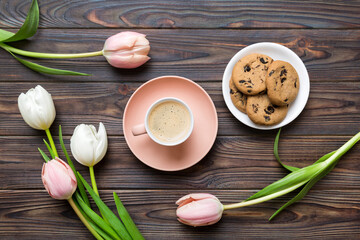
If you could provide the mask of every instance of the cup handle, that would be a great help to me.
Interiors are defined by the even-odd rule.
[[[146,131],[145,124],[141,124],[137,125],[133,127],[132,127],[131,131],[132,129],[132,134],[135,136],[141,135],[146,133]]]

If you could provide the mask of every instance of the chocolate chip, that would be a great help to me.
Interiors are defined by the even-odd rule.
[[[287,97],[284,101],[285,102],[289,101],[288,100]]]
[[[245,80],[240,80],[239,83],[245,83]]]
[[[296,81],[294,83],[294,87],[297,88]]]
[[[234,92],[231,88],[230,90],[230,94],[234,94]]]
[[[284,66],[281,67],[282,69],[286,67]]]
[[[274,72],[274,70],[272,70],[269,74],[270,77]]]
[[[262,58],[260,58],[260,62],[264,64],[269,63],[267,62]]]
[[[268,116],[264,116],[265,122],[266,122],[270,121],[270,117]]]
[[[247,90],[248,93],[251,93],[253,91],[251,90]]]
[[[244,72],[250,72],[251,69],[247,64],[244,68]]]
[[[248,85],[250,86],[245,87],[248,88],[252,88],[252,86]]]
[[[267,109],[270,113],[274,113],[275,110],[272,106],[268,106]]]
[[[285,76],[284,78],[281,78],[281,83],[282,83],[286,80]]]
[[[287,71],[288,70],[284,69],[282,71],[281,69],[280,76],[280,77],[284,75],[286,76],[287,75]]]
[[[258,109],[256,105],[255,107],[255,104],[252,104],[252,106],[254,113],[257,113]]]
[[[278,108],[280,106],[273,104],[274,109],[275,108]]]
[[[256,68],[260,67],[260,65],[258,65],[254,68]]]
[[[248,80],[247,82],[253,85],[254,85],[251,80]]]

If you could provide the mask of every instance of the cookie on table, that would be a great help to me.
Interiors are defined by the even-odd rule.
[[[232,79],[232,77],[229,82],[230,90],[230,95],[232,102],[237,109],[244,113],[246,113],[246,106],[247,96],[238,90],[235,85]]]
[[[247,100],[246,109],[247,114],[252,121],[257,124],[266,125],[273,125],[279,123],[284,119],[286,115],[288,110],[288,106],[281,106],[273,105],[270,100],[266,94],[261,94],[263,95],[248,96]]]
[[[284,106],[294,101],[298,93],[299,89],[299,77],[294,67],[290,63],[278,60],[272,63],[269,67],[266,78],[267,93],[272,103],[280,106]]]
[[[256,54],[251,54],[246,56],[238,61],[234,67],[232,74],[232,78],[236,87],[243,93],[249,95],[255,95],[264,92],[266,88],[265,80],[267,71],[270,64],[272,63],[273,59],[266,55],[262,54],[258,54],[254,53]]]

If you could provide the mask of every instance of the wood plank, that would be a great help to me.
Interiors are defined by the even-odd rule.
[[[267,136],[260,133],[255,133],[251,136],[218,137],[214,145],[207,156],[193,167],[179,172],[162,172],[146,166],[137,159],[130,151],[123,137],[110,137],[108,152],[105,158],[95,168],[99,189],[245,189],[260,189],[285,176],[287,172],[279,166],[273,155],[273,143],[275,135]],[[0,137],[0,165],[2,170],[0,176],[0,189],[43,189],[40,175],[43,160],[37,150],[37,146],[45,150],[42,140],[45,135],[33,137]],[[351,136],[290,136],[282,135],[279,149],[281,157],[285,163],[299,167],[304,167],[312,163],[323,155],[337,149],[348,140]],[[335,169],[315,186],[314,189],[329,190],[338,190],[347,189],[360,192],[360,157],[359,153],[360,144],[357,144],[351,151],[342,158]],[[76,168],[88,179],[89,174],[88,169],[76,162]],[[67,136],[65,143],[70,151],[68,137]]]
[[[83,123],[97,124],[101,121],[105,124],[109,135],[123,135],[122,124],[123,112],[127,102],[132,94],[141,84],[137,82],[97,83],[57,83],[41,83],[53,96],[57,112],[57,116],[52,129],[53,133],[57,133],[58,125],[61,124],[65,135],[71,135],[76,125]],[[360,84],[355,82],[335,82],[331,84],[313,81],[311,85],[311,91],[309,100],[304,110],[296,120],[284,129],[286,134],[295,135],[353,135],[360,130],[359,122],[360,118]],[[7,83],[0,83],[0,135],[6,136],[13,135],[21,136],[28,135],[39,135],[38,131],[31,129],[23,120],[18,110],[17,101],[18,96],[21,92],[25,92],[36,85],[36,83]],[[221,87],[221,82],[200,82],[200,84],[210,95],[215,104],[218,113],[219,125],[218,136],[241,135],[253,135],[251,134],[274,136],[277,131],[260,131],[249,128],[238,121],[229,111],[223,99]]]
[[[360,24],[359,17],[360,5],[358,1],[327,1],[323,0],[313,1],[278,1],[274,0],[260,1],[206,1],[170,1],[161,0],[155,1],[118,1],[114,0],[108,1],[83,0],[77,1],[54,0],[50,1],[39,0],[41,18],[40,27],[45,28],[102,28],[106,27],[115,28],[237,28],[241,29],[254,28],[359,28]],[[0,22],[0,28],[19,28],[24,20],[31,1],[11,0],[1,1],[0,8],[1,15]]]
[[[0,72],[2,72],[2,81],[56,82],[86,81],[107,82],[118,82],[131,81],[144,82],[155,77],[166,75],[180,75],[198,81],[221,81],[225,67],[234,54],[246,46],[258,42],[275,42],[280,43],[288,47],[298,54],[305,63],[309,73],[311,81],[331,82],[346,81],[359,81],[360,62],[358,53],[360,49],[360,30],[226,30],[196,30],[188,29],[158,30],[141,30],[140,32],[147,34],[152,48],[150,52],[151,60],[142,67],[131,70],[114,69],[102,57],[98,57],[78,60],[37,60],[36,62],[47,66],[89,73],[94,75],[90,77],[55,77],[47,75],[42,75],[25,68],[8,54],[1,50],[0,59]],[[73,29],[41,29],[32,41],[25,41],[12,44],[26,50],[43,52],[72,53],[87,52],[101,50],[105,39],[120,31],[113,29],[91,29],[84,31]]]
[[[360,214],[359,191],[339,190],[327,190],[323,191],[313,190],[301,201],[288,208],[270,222],[266,221],[273,212],[288,200],[289,196],[282,197],[268,202],[246,208],[227,211],[220,222],[210,227],[193,228],[183,225],[176,220],[175,212],[176,206],[174,202],[180,197],[195,190],[117,190],[118,194],[146,239],[200,239],[224,239],[224,236],[232,236],[226,239],[312,239],[316,238],[331,239],[360,239]],[[51,199],[44,190],[13,191],[1,190],[0,195],[0,239],[49,239],[64,239],[68,238],[75,239],[89,239],[91,236],[75,215],[67,202]],[[211,191],[205,190],[210,193],[216,194],[223,203],[233,203],[246,198],[254,192],[238,190],[221,190]],[[100,191],[100,195],[110,208],[115,212],[115,208],[112,198],[112,191]]]

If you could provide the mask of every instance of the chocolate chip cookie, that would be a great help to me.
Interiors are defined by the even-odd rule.
[[[232,79],[232,77],[229,82],[230,90],[230,96],[233,103],[235,107],[239,110],[244,113],[246,113],[246,106],[247,96],[238,90],[235,85]]]
[[[276,124],[280,122],[284,119],[286,115],[288,110],[288,106],[281,106],[273,105],[270,100],[266,94],[261,94],[263,95],[248,96],[247,100],[246,109],[247,114],[252,121],[257,124],[268,125],[272,125]]]
[[[233,69],[232,78],[236,87],[243,93],[249,95],[255,95],[265,91],[266,87],[265,80],[267,71],[270,64],[272,63],[273,59],[268,56],[261,54],[251,54],[246,56],[238,61]]]
[[[280,106],[284,106],[294,101],[298,93],[299,89],[299,77],[294,67],[290,63],[278,60],[272,63],[269,67],[266,77],[267,93],[271,102],[272,103]]]

